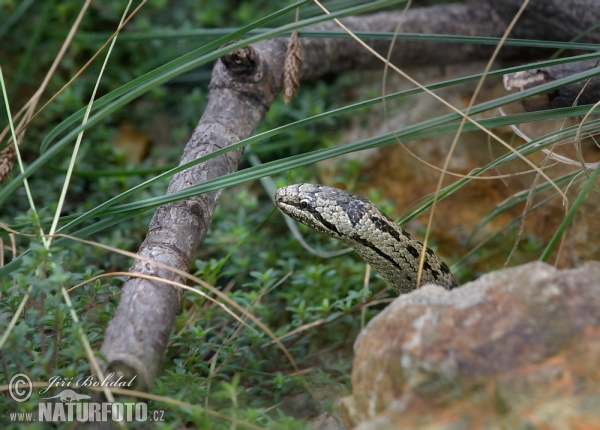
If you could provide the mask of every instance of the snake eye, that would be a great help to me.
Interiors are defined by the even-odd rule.
[[[302,209],[306,209],[308,206],[308,202],[305,200],[304,200],[300,202],[300,208]]]

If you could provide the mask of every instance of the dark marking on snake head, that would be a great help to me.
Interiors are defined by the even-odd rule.
[[[396,239],[396,240],[400,241],[401,239],[400,235],[398,231],[394,226],[392,221],[388,218],[382,218],[374,216],[370,216],[370,220],[378,230],[387,233]]]
[[[382,251],[377,247],[367,240],[362,238],[355,234],[351,239],[370,249],[381,257],[385,259],[391,263],[395,268],[402,272],[403,270],[399,263],[391,256]]]
[[[420,257],[420,253],[418,251],[415,247],[411,245],[407,245],[406,248],[409,253],[416,259],[417,259]]]
[[[401,229],[402,234],[407,238],[409,239],[413,239],[412,235],[404,229]]]
[[[440,273],[438,270],[434,270],[426,261],[424,265],[424,270],[426,270],[430,272],[435,280],[437,281],[439,278],[441,274]]]
[[[366,211],[364,206],[360,202],[350,201],[347,205],[346,213],[351,224],[354,228],[358,224],[359,224]]]
[[[334,237],[336,237],[340,236],[340,234],[336,226],[323,218],[323,217],[313,206],[309,206],[307,209],[312,215],[315,219],[331,232]]]
[[[426,252],[429,256],[433,257],[435,254],[433,250],[431,248],[427,247]]]
[[[442,261],[440,265],[440,266],[442,273],[446,274],[447,275],[451,273],[450,269],[449,268],[446,263]]]
[[[372,216],[370,218],[371,223],[372,221],[376,229],[382,230],[383,226],[383,225],[380,218]]]

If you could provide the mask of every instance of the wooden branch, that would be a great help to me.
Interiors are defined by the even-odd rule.
[[[600,77],[593,78],[560,88],[548,93],[523,100],[523,105],[527,111],[531,111],[578,105],[594,104],[600,100]],[[549,67],[508,74],[504,76],[504,85],[507,90],[522,90],[530,88],[594,68],[600,66],[600,60],[588,60]]]
[[[271,69],[280,69],[278,64],[273,64],[273,59],[278,60],[285,49],[280,47],[277,55],[263,48],[277,49],[281,42],[256,48],[248,47],[229,54],[216,64],[210,85],[209,102],[202,118],[186,147],[181,162],[182,164],[248,137],[264,116],[280,87],[280,78],[270,73]],[[182,291],[167,285],[138,278],[129,278],[123,287],[123,293],[115,315],[108,328],[101,351],[108,359],[107,372],[115,372],[115,379],[122,375],[129,380],[136,374],[138,387],[146,389],[151,386],[170,333],[175,316],[179,313]],[[191,199],[162,206],[158,208],[151,222],[148,234],[138,254],[184,271],[188,270],[191,259],[209,227],[220,191],[215,191]],[[167,191],[169,193],[236,171],[242,151],[236,150],[174,175]],[[186,283],[184,279],[170,271],[136,260],[130,272],[157,276],[163,279]]]
[[[233,52],[216,63],[211,80],[208,105],[183,154],[181,162],[186,162],[249,137],[265,115],[274,99],[282,89],[283,63],[288,39],[275,39]],[[126,281],[118,308],[107,330],[101,351],[107,357],[106,370],[129,381],[136,374],[137,389],[148,390],[152,385],[176,316],[180,310],[181,291],[167,285],[131,277]],[[140,255],[186,271],[209,226],[221,191],[216,191],[158,208],[151,222],[147,236],[139,251]],[[407,13],[402,28],[404,32],[474,35],[500,37],[523,0],[506,0],[501,2],[483,1],[466,4],[454,4],[425,8],[414,8]],[[514,32],[513,37],[552,39],[557,34],[566,41],[574,37],[591,21],[600,22],[600,7],[592,1],[533,0]],[[353,69],[380,68],[383,64],[352,39],[300,39],[302,55],[299,76],[300,81],[340,74]],[[397,42],[391,60],[400,67],[430,64],[445,64],[487,59],[493,50],[491,46],[444,44],[429,42]],[[174,176],[166,192],[170,193],[236,171],[242,151],[236,150],[198,165]],[[353,31],[394,31],[401,13],[388,12],[342,20]],[[184,281],[171,272],[136,259],[131,269],[134,273],[154,275],[167,280]],[[506,47],[502,52],[502,58],[514,58],[525,55],[546,55],[548,51]],[[387,41],[370,41],[369,45],[385,57],[389,45]],[[336,23],[331,22],[313,27],[319,29],[340,30]],[[597,35],[587,35],[585,40],[592,41]],[[549,16],[548,13],[560,13],[567,16]],[[548,27],[547,23],[559,23],[558,27]]]

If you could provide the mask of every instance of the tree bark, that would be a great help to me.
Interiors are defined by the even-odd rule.
[[[283,63],[288,39],[274,39],[238,50],[217,61],[211,79],[208,105],[183,154],[181,162],[186,162],[249,137],[260,122],[282,88]],[[132,277],[126,281],[118,308],[107,330],[101,351],[106,357],[106,371],[129,380],[136,374],[137,389],[147,390],[151,388],[175,318],[180,311],[181,291],[165,284]],[[157,208],[147,235],[139,250],[140,255],[181,270],[187,271],[196,250],[206,234],[221,190]],[[507,0],[498,2],[489,0],[463,4],[453,4],[409,10],[401,27],[403,32],[501,37],[523,0]],[[570,40],[590,26],[600,21],[600,6],[592,0],[532,0],[510,37],[516,38]],[[301,38],[302,60],[298,80],[304,81],[343,73],[350,70],[382,67],[382,63],[352,39]],[[494,46],[400,41],[395,44],[392,61],[400,67],[432,64],[439,65],[488,59]],[[170,193],[236,171],[242,151],[236,150],[174,175],[166,193]],[[402,12],[387,12],[342,20],[351,30],[394,32]],[[136,259],[131,269],[134,273],[158,276],[162,279],[184,282],[177,274]],[[499,58],[529,60],[534,57],[547,56],[550,50],[514,47],[504,47]],[[370,41],[369,45],[385,57],[390,44],[386,41]],[[333,21],[313,27],[313,29],[340,30]],[[598,42],[600,34],[596,31],[584,36],[580,41]]]

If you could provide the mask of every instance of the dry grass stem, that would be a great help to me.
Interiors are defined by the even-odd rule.
[[[298,35],[297,31],[294,31],[291,36],[288,46],[284,63],[284,101],[287,105],[291,101],[292,97],[296,94],[299,87],[299,83],[298,76],[301,59],[301,48],[298,42]]]

